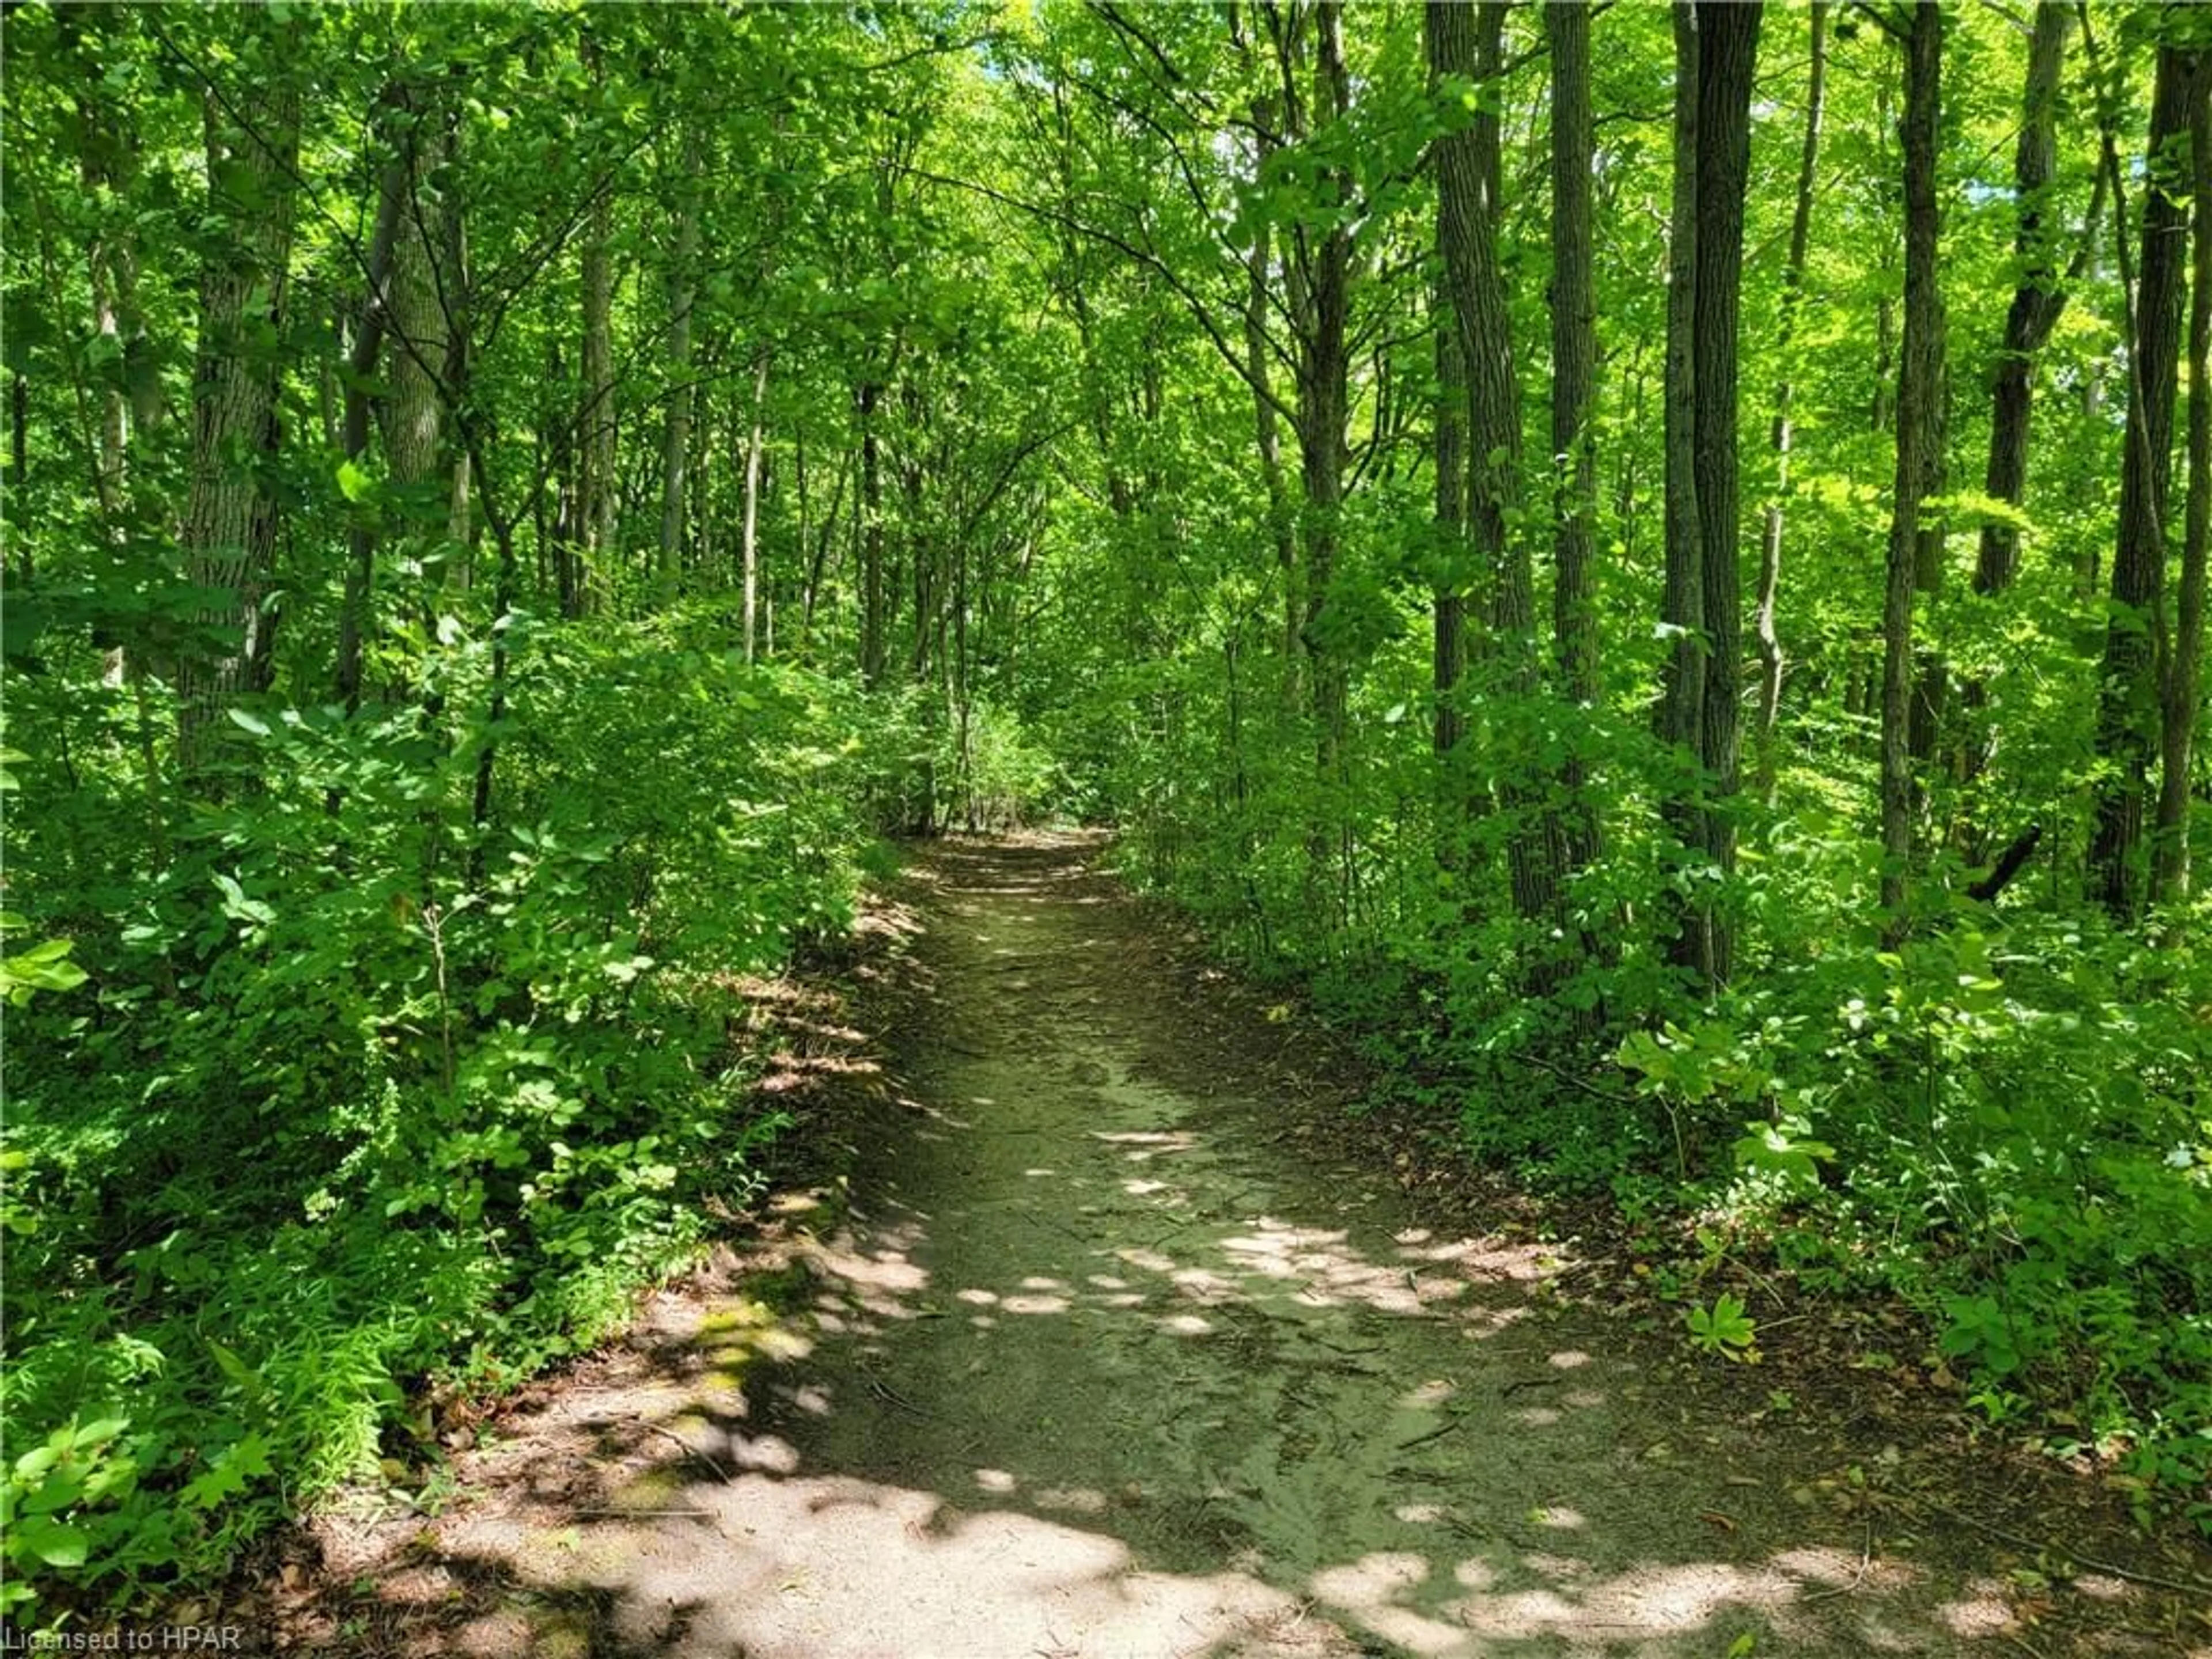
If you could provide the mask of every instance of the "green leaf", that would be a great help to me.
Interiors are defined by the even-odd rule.
[[[14,1547],[32,1555],[51,1567],[69,1568],[82,1566],[88,1559],[89,1537],[84,1530],[44,1516],[27,1516],[17,1522],[13,1540]]]
[[[349,459],[341,462],[337,473],[337,480],[341,492],[348,501],[358,504],[367,501],[374,493],[374,479]]]

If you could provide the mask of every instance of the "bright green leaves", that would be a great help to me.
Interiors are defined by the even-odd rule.
[[[75,942],[65,939],[51,939],[0,958],[0,992],[12,1006],[21,1006],[39,991],[66,992],[86,984],[88,975],[69,957]],[[0,913],[0,937],[22,925],[23,919],[10,913]]]
[[[1684,1319],[1693,1345],[1703,1352],[1738,1362],[1757,1363],[1759,1356],[1756,1345],[1756,1323],[1747,1314],[1744,1300],[1732,1292],[1720,1293],[1710,1308],[1692,1307],[1685,1311]]]

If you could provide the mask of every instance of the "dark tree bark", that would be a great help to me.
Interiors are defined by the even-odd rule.
[[[1916,5],[1904,40],[1906,61],[1903,131],[1905,228],[1904,330],[1898,383],[1896,467],[1886,566],[1880,770],[1883,866],[1880,895],[1892,939],[1902,936],[1909,869],[1913,857],[1914,782],[1911,762],[1914,600],[1923,559],[1922,503],[1935,490],[1941,469],[1942,397],[1946,333],[1937,265],[1941,217],[1936,187],[1943,13],[1940,5]]]
[[[1551,58],[1553,280],[1549,296],[1553,372],[1552,453],[1560,471],[1553,486],[1553,644],[1560,695],[1574,709],[1592,709],[1598,702],[1600,649],[1595,609],[1595,543],[1597,491],[1591,424],[1595,405],[1596,349],[1592,183],[1595,151],[1590,80],[1590,9],[1586,0],[1562,0],[1545,11]],[[1569,881],[1598,856],[1601,836],[1584,763],[1571,745],[1562,775],[1567,799],[1562,824],[1562,878]]]
[[[2190,368],[2186,445],[2187,498],[2174,635],[2162,691],[2160,776],[2154,854],[2152,897],[2159,902],[2187,898],[2191,886],[2191,825],[2194,738],[2202,701],[2200,675],[2207,593],[2208,534],[2212,534],[2212,66],[2200,62],[2198,94],[2191,106],[2189,133],[2194,216],[2188,350]]]
[[[1738,456],[1739,317],[1751,82],[1762,11],[1760,5],[1678,0],[1674,15],[1676,55],[1675,174],[1670,228],[1666,410],[1667,559],[1662,618],[1672,634],[1658,713],[1659,734],[1692,761],[1691,796],[1665,804],[1669,822],[1723,882],[1735,867],[1735,834],[1729,801],[1738,786],[1741,642]],[[1730,931],[1705,890],[1677,915],[1671,956],[1711,986],[1725,983],[1733,962]]]
[[[1515,376],[1510,315],[1498,251],[1501,172],[1499,122],[1493,106],[1485,103],[1468,128],[1438,139],[1435,150],[1439,201],[1439,241],[1468,394],[1469,526],[1473,546],[1490,582],[1492,644],[1498,657],[1501,684],[1527,696],[1540,693],[1532,560],[1528,536],[1516,531],[1521,456],[1518,389]],[[1556,813],[1540,802],[1547,786],[1528,763],[1514,762],[1498,791],[1503,804],[1526,811],[1528,820],[1508,847],[1515,910],[1528,921],[1551,921],[1557,915],[1560,830]],[[1425,13],[1431,73],[1482,83],[1500,71],[1505,5],[1497,0],[1474,6],[1431,0]]]
[[[1991,381],[1991,431],[1984,489],[1987,496],[2018,507],[2025,499],[2035,361],[2068,301],[2057,259],[2063,226],[2051,210],[2057,156],[2057,114],[2066,40],[2071,23],[2071,7],[2063,0],[2042,0],[2037,7],[2014,162],[2015,228],[2014,246],[2019,273]],[[2021,535],[2015,524],[1994,518],[1981,529],[1974,590],[1987,597],[2009,588],[2017,573]]]
[[[2104,653],[2098,722],[2098,750],[2112,768],[2099,791],[2089,857],[2093,889],[2107,910],[2124,921],[2139,915],[2148,892],[2145,823],[2149,760],[2157,745],[2160,708],[2158,665],[2162,646],[2172,418],[2186,282],[2187,176],[2179,176],[2197,106],[2203,98],[2204,52],[2166,45],[2159,50],[2147,160],[2148,186],[2142,217],[2142,256],[2136,287],[2129,410],[2111,595],[2112,608]]]
[[[1344,492],[1345,433],[1349,407],[1348,329],[1352,258],[1351,228],[1340,221],[1316,234],[1301,227],[1297,234],[1307,325],[1299,333],[1297,423],[1302,478],[1309,523],[1305,540],[1304,636],[1310,670],[1319,769],[1325,788],[1334,794],[1340,775],[1346,724],[1346,667],[1340,653],[1330,647],[1324,614],[1334,575]],[[1340,0],[1321,0],[1315,11],[1314,106],[1317,120],[1341,119],[1349,107],[1349,82],[1340,46]],[[1338,169],[1331,173],[1331,186],[1341,195],[1350,191],[1350,179]]]
[[[1432,596],[1432,686],[1436,699],[1432,742],[1438,757],[1447,756],[1460,744],[1465,726],[1456,696],[1465,662],[1463,574],[1467,559],[1466,387],[1456,325],[1449,313],[1449,300],[1441,293],[1437,295],[1436,361],[1439,391],[1434,416],[1435,520],[1439,572]],[[1452,826],[1443,825],[1449,841]]]

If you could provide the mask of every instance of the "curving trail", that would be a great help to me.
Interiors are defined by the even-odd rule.
[[[1752,1425],[1700,1422],[1611,1322],[1546,1292],[1553,1262],[1528,1247],[1425,1231],[1391,1182],[1316,1167],[1279,1133],[1285,1078],[1220,1034],[1142,912],[1090,870],[1091,842],[1042,839],[934,848],[920,857],[893,1077],[850,1123],[849,1197],[833,1206],[787,1196],[779,1253],[731,1271],[720,1291],[661,1296],[629,1344],[549,1389],[459,1463],[477,1498],[424,1524],[391,1561],[389,1525],[325,1528],[335,1577],[386,1551],[378,1606],[348,1631],[340,1608],[297,1610],[301,1643],[346,1634],[389,1652],[744,1656],[744,1659],[1196,1659],[1196,1656],[2017,1655],[1990,1578],[1888,1547],[1897,1530],[1792,1484]]]

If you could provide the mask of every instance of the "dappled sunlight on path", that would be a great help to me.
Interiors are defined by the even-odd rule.
[[[1308,1169],[1267,1135],[1267,1075],[1198,1079],[1176,1062],[1175,992],[1135,921],[1078,866],[1079,846],[935,848],[909,975],[927,991],[928,1024],[901,1035],[890,1085],[860,1140],[845,1202],[788,1201],[787,1243],[757,1292],[657,1300],[620,1363],[553,1394],[470,1459],[470,1478],[502,1498],[446,1517],[387,1598],[416,1602],[438,1650],[498,1655],[702,1654],[776,1659],[1419,1655],[1972,1655],[2016,1652],[1989,1587],[1875,1546],[1870,1523],[1786,1490],[1748,1426],[1698,1423],[1626,1353],[1614,1331],[1545,1290],[1560,1264],[1525,1244],[1428,1231],[1387,1187]]]

